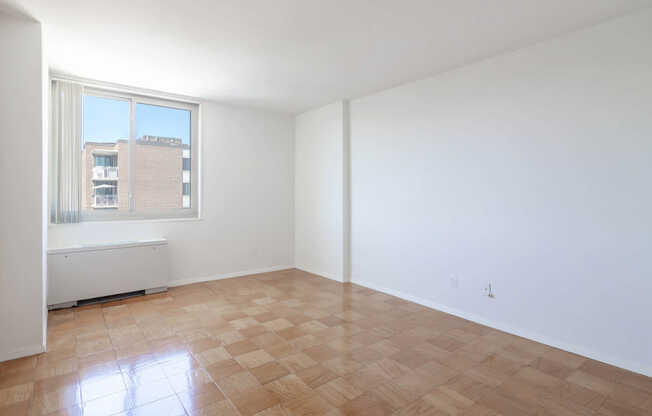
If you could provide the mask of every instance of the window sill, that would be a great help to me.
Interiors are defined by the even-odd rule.
[[[122,223],[130,224],[164,223],[187,222],[199,222],[203,221],[203,217],[189,217],[187,218],[170,218],[148,219],[126,219],[104,220],[89,220],[76,223],[49,223],[48,228],[74,226],[96,224],[124,224]]]

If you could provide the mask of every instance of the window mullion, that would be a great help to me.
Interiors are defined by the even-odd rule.
[[[135,174],[136,158],[135,154],[136,144],[136,103],[133,97],[130,100],[130,118],[129,141],[128,145],[129,149],[129,157],[128,164],[129,168],[128,185],[129,211],[132,212],[136,210],[135,203]]]

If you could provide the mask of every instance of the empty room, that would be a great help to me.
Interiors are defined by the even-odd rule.
[[[0,0],[0,178],[0,416],[652,416],[652,0]]]

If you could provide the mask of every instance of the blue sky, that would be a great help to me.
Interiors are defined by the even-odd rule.
[[[129,137],[129,102],[125,101],[85,95],[84,99],[83,120],[83,141],[114,142],[120,138],[125,139]],[[143,104],[136,104],[136,133],[138,138],[144,135],[151,135],[180,138],[184,144],[189,144],[190,134],[190,111],[165,107]]]

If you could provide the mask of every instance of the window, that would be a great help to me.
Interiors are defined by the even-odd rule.
[[[194,191],[198,184],[197,119],[198,105],[84,87],[82,96],[81,157],[81,220],[139,219],[193,217],[198,215],[198,193]]]
[[[93,181],[93,198],[91,202],[92,209],[105,209],[118,208],[117,191],[117,185],[116,181]]]
[[[97,154],[99,155],[94,155],[94,166],[97,167],[117,167],[117,155],[105,155]]]

